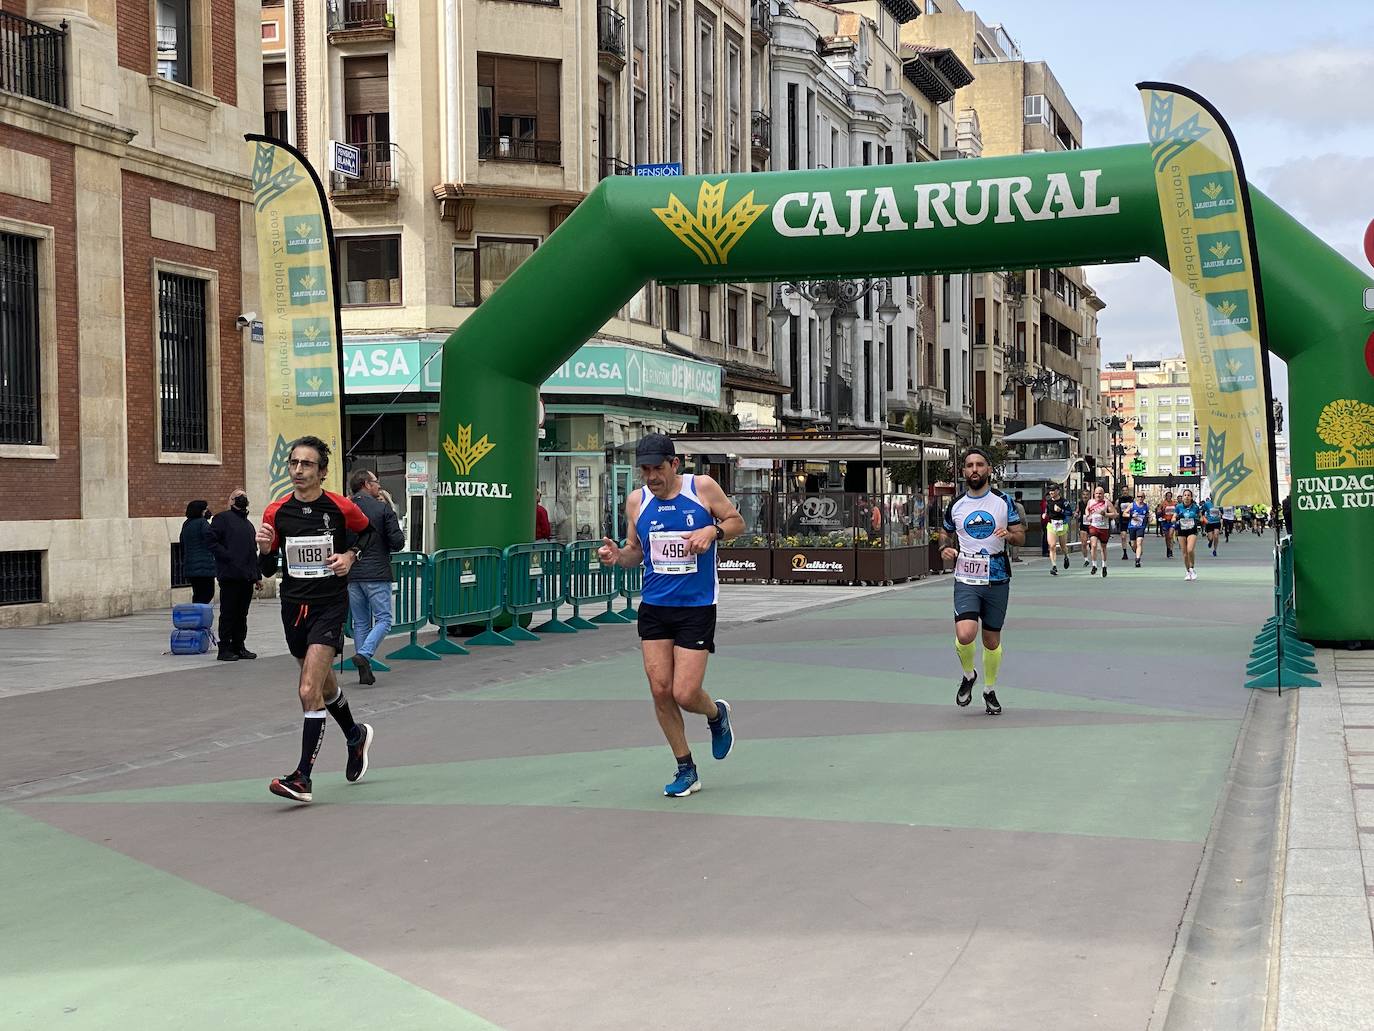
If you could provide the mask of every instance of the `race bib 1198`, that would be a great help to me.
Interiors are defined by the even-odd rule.
[[[287,574],[294,578],[322,578],[335,575],[327,568],[327,563],[334,553],[333,548],[334,541],[332,534],[287,537],[284,549]]]

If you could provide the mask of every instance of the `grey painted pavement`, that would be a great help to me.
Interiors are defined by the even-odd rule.
[[[1197,846],[1188,842],[968,828],[914,834],[901,824],[740,817],[702,806],[666,828],[660,812],[611,807],[592,822],[577,807],[443,805],[417,827],[410,806],[367,805],[368,836],[356,836],[357,805],[316,805],[307,849],[348,874],[341,883],[386,898],[362,917],[286,885],[264,891],[260,867],[243,856],[290,856],[275,807],[218,801],[193,809],[132,803],[62,804],[70,795],[259,778],[292,752],[300,723],[282,697],[293,666],[282,647],[275,599],[253,605],[248,643],[263,657],[253,663],[165,655],[168,614],[0,631],[1,804],[298,926],[445,999],[482,998],[484,1017],[506,1028],[1079,1028],[1212,1028],[1204,1012],[1170,1004],[1170,991],[1208,962],[1188,950],[1191,913],[1213,881],[1200,879],[1186,914],[1181,907],[1200,872]],[[1265,877],[1275,912],[1259,931],[1269,978],[1245,987],[1266,1003],[1262,1027],[1288,1031],[1374,1029],[1374,653],[1318,651],[1322,687],[1301,691],[1288,741],[1275,869]],[[1072,591],[1099,591],[1098,613],[1073,633],[1130,633],[1119,656],[1081,670],[1061,614],[1023,604],[1012,611],[1021,631],[1007,663],[1024,684],[1054,679],[1059,703],[1015,712],[1017,734],[1236,719],[1249,697],[1235,684],[1200,691],[1190,671],[1211,660],[1188,633],[1192,602],[1131,589],[1131,572],[1114,564],[1110,581],[1087,582],[1075,563]],[[538,692],[603,666],[634,682],[638,657],[632,628],[583,633],[558,643],[491,650],[382,677],[374,690],[347,687],[356,714],[383,729],[382,763],[428,756],[461,755],[465,763],[547,755],[549,726]],[[893,588],[722,587],[722,649],[748,668],[777,656],[858,679],[935,670],[950,684],[946,577]],[[751,701],[740,747],[780,739],[800,764],[808,737],[936,731],[968,713],[866,701],[821,698]],[[661,748],[645,702],[629,720],[615,692],[556,711],[563,754]],[[1258,630],[1264,606],[1217,571],[1217,624]],[[1201,864],[1221,868],[1215,853],[1227,823],[1224,798]],[[1047,576],[1043,559],[1017,566],[1018,584]],[[723,981],[728,1007],[713,1010],[707,973]],[[898,592],[910,614],[866,607]],[[511,982],[512,965],[538,973],[534,987]],[[800,613],[833,615],[834,639]],[[1263,562],[1263,546],[1246,541],[1236,551]],[[710,769],[712,788],[744,774]],[[491,684],[516,688],[511,699],[483,693]],[[1182,655],[1158,645],[1172,628]],[[1229,789],[1246,806],[1244,777]],[[1264,855],[1241,859],[1268,872]]]

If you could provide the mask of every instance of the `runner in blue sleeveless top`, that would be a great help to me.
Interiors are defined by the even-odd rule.
[[[708,475],[682,475],[672,438],[655,432],[639,440],[636,457],[645,486],[626,500],[627,538],[624,547],[605,537],[598,556],[603,564],[630,567],[643,563],[645,571],[638,621],[644,665],[653,698],[657,719],[678,764],[675,778],[664,787],[664,795],[684,797],[700,789],[700,778],[686,738],[683,710],[707,717],[714,759],[723,760],[734,746],[729,703],[712,699],[703,687],[708,655],[715,650],[714,637],[718,589],[716,544],[741,533],[745,522],[718,484]]]

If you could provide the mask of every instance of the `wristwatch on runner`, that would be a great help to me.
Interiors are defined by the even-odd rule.
[[[719,523],[715,524],[716,540],[719,541],[723,540],[724,536],[723,527]]]

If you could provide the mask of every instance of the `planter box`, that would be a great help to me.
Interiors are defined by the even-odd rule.
[[[852,548],[833,549],[795,548],[791,549],[773,549],[773,577],[781,582],[841,583],[857,580],[855,552]]]
[[[861,548],[856,551],[857,579],[868,582],[891,581],[903,581],[926,575],[928,568],[925,548],[913,546],[883,549],[871,548]]]
[[[724,582],[760,582],[770,580],[773,575],[773,550],[766,548],[722,548],[717,551],[717,564],[718,578]]]

